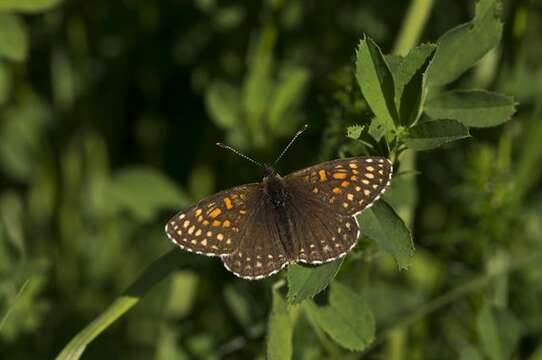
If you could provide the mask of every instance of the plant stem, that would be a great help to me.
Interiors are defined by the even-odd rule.
[[[433,0],[412,0],[399,32],[399,37],[397,38],[393,48],[392,53],[398,55],[406,55],[410,49],[414,47],[417,43],[428,19],[434,2]]]

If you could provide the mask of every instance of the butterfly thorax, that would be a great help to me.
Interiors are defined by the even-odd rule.
[[[278,173],[273,169],[267,166],[265,175],[263,181],[265,189],[265,192],[274,208],[278,209],[284,206],[286,202],[286,194],[282,179]]]

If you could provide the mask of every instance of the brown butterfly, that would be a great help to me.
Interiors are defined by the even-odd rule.
[[[254,280],[264,278],[276,273],[290,263],[322,264],[342,257],[356,245],[360,232],[356,216],[379,199],[390,183],[393,170],[391,161],[383,157],[354,157],[324,162],[292,173],[282,177],[270,166],[266,166],[262,182],[243,185],[211,195],[179,213],[169,220],[165,227],[168,237],[177,245],[186,250],[209,256],[219,256],[227,269],[242,278]],[[306,125],[294,137],[275,162],[279,160],[297,137],[305,130]],[[260,164],[226,145],[216,144],[235,152],[256,164]]]

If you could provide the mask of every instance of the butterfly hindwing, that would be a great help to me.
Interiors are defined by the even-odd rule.
[[[296,188],[289,188],[290,193],[293,194],[291,202],[291,217],[293,219],[293,236],[298,245],[295,260],[297,262],[313,264],[319,264],[335,260],[343,256],[353,248],[357,242],[359,235],[359,229],[357,221],[354,216],[344,215],[336,211],[331,207],[311,197],[307,193],[301,192]]]
[[[266,197],[263,196],[254,215],[240,236],[237,248],[234,252],[221,258],[226,268],[238,276],[243,278],[252,280],[259,279],[272,275],[282,269],[289,261],[288,256],[280,241],[279,229],[279,225],[276,220],[274,210]]]
[[[186,250],[210,256],[223,255],[231,253],[237,249],[239,244],[239,235],[254,214],[255,209],[261,198],[263,185],[259,183],[253,183],[226,190],[210,196],[200,201],[195,205],[180,212],[170,219],[165,226],[165,230],[169,238],[177,245]]]

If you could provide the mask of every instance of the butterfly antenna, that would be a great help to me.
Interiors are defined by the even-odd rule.
[[[297,132],[293,137],[288,144],[281,153],[278,157],[273,163],[273,165],[274,167],[283,156],[291,146],[298,137],[308,128],[308,124],[305,124],[301,129],[297,131]]]
[[[265,166],[257,161],[244,154],[238,150],[232,147],[219,142],[217,142],[216,145],[224,149],[230,150],[231,151],[241,157],[255,164],[260,167],[265,168]]]

